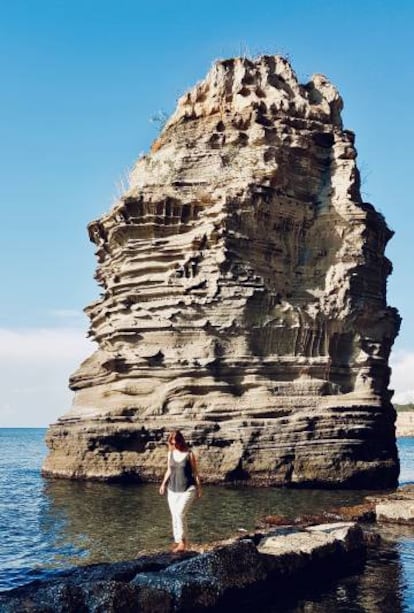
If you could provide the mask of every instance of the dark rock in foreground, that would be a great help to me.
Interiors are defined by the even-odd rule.
[[[364,562],[366,546],[362,529],[351,522],[313,526],[306,528],[289,527],[279,528],[267,533],[230,542],[205,553],[189,552],[183,556],[175,554],[155,554],[124,563],[95,565],[66,572],[48,581],[37,581],[0,595],[0,613],[124,613],[133,612],[158,613],[204,611],[229,611],[231,607],[246,611],[267,603],[283,603],[296,598],[307,585],[323,587],[327,580],[343,575],[360,566]]]

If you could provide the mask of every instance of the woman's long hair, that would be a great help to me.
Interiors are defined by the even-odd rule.
[[[170,433],[168,437],[168,444],[170,449],[175,448],[183,452],[188,451],[189,448],[181,431],[175,430]]]

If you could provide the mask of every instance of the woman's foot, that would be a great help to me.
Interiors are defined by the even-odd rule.
[[[172,551],[175,553],[182,552],[186,551],[186,541],[180,541],[180,542],[176,544]]]

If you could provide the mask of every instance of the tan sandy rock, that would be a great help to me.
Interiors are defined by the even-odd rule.
[[[377,521],[393,524],[407,524],[407,526],[414,526],[414,484],[409,484],[399,488],[395,491],[385,496],[375,496],[369,497],[375,505],[375,509]]]
[[[385,521],[399,523],[407,523],[414,524],[414,499],[412,500],[400,499],[402,500],[390,500],[381,502],[376,505],[376,513],[378,521]]]
[[[280,56],[264,56],[254,61],[242,58],[216,62],[205,79],[184,96],[148,154],[141,157],[132,171],[130,188],[108,214],[88,225],[98,260],[96,279],[103,289],[100,298],[86,309],[97,348],[69,380],[76,397],[70,411],[50,427],[47,438],[50,451],[43,474],[72,478],[157,480],[165,469],[165,438],[171,428],[181,428],[196,450],[204,480],[213,482],[243,480],[259,485],[287,484],[382,487],[395,485],[399,473],[394,430],[395,413],[390,401],[388,356],[399,327],[399,314],[386,303],[386,280],[392,265],[383,253],[391,234],[382,215],[361,199],[353,133],[341,127],[342,98],[322,74],[301,85],[288,62]]]
[[[397,436],[402,437],[414,437],[414,411],[397,411],[396,428],[396,432]]]

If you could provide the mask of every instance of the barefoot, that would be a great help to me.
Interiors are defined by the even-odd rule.
[[[173,551],[176,553],[181,552],[187,551],[186,550],[186,543],[185,541],[181,541],[181,542],[177,544]]]

